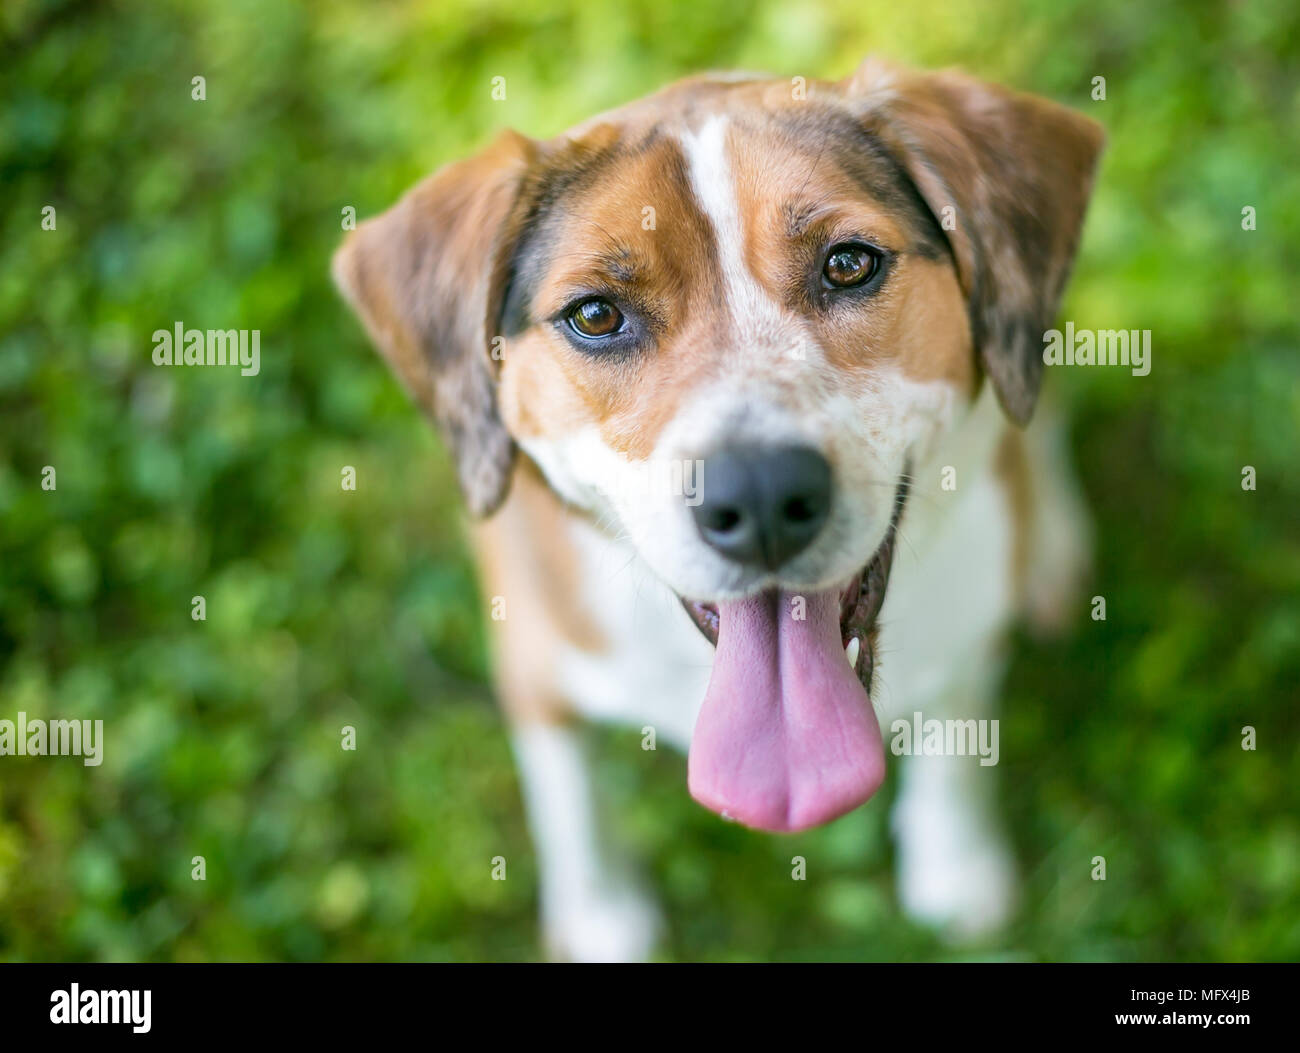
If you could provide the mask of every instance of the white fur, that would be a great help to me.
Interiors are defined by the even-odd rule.
[[[709,116],[698,131],[683,134],[681,141],[696,199],[713,228],[730,317],[734,327],[733,347],[744,349],[749,360],[791,348],[802,334],[802,322],[784,310],[766,293],[745,264],[747,249],[727,147],[728,121],[723,115]]]
[[[581,553],[581,592],[590,609],[602,611],[601,629],[609,646],[597,653],[569,649],[559,656],[560,689],[583,715],[596,721],[628,724],[634,728],[653,727],[656,740],[686,751],[712,667],[712,648],[688,618],[676,595],[656,577],[629,546],[579,521],[574,524],[576,550]]]

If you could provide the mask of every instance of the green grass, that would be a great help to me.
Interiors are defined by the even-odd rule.
[[[1095,593],[1107,596],[1108,617],[1053,645],[1018,639],[1004,696],[1000,795],[1025,880],[1022,915],[1002,938],[964,954],[1015,959],[1294,959],[1300,955],[1297,684],[1300,680],[1300,388],[1294,303],[1300,233],[1300,171],[1294,163],[1300,11],[1287,0],[1226,5],[1054,0],[937,3],[534,2],[45,4],[18,1],[0,13],[0,716],[104,718],[106,763],[0,757],[0,958],[118,960],[535,958],[534,864],[506,739],[486,684],[482,624],[446,459],[330,289],[327,268],[345,205],[372,215],[426,171],[483,143],[502,125],[540,137],[700,68],[762,68],[786,74],[843,75],[871,50],[924,66],[953,65],[1082,107],[1109,127],[1110,142],[1065,314],[1081,325],[1153,329],[1151,376],[1065,370],[1050,378],[1074,411],[1074,448],[1098,527]],[[596,757],[624,839],[643,856],[672,922],[666,956],[685,959],[932,959],[953,954],[898,913],[885,817],[893,783],[868,807],[816,832],[780,840],[725,826],[688,800],[682,758],[630,748],[635,729],[599,731]],[[167,373],[150,365],[150,334],[174,323],[262,329],[262,374],[254,380],[208,370]],[[357,466],[358,491],[340,491],[340,466]],[[508,881],[487,880],[494,855],[508,858]],[[791,856],[809,859],[808,881],[790,881]],[[490,101],[490,77],[507,77],[507,102]],[[358,750],[339,749],[342,725],[357,727]],[[206,596],[208,621],[190,620],[192,596]],[[1096,854],[1107,856],[1108,881],[1088,878]],[[1241,491],[1241,466],[1257,468],[1258,490]],[[207,881],[190,880],[192,856],[207,857]],[[1257,728],[1258,750],[1240,749],[1242,725]],[[42,206],[57,207],[57,230],[40,229]],[[1258,230],[1241,230],[1242,206],[1257,208]],[[43,466],[57,467],[57,491],[40,489]],[[1088,98],[1096,75],[1107,77],[1107,101]],[[195,75],[206,77],[207,101],[189,97]]]

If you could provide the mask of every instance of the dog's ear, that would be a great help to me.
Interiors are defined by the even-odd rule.
[[[1029,421],[1041,382],[1043,334],[1053,323],[1075,252],[1105,133],[1095,121],[1046,99],[1015,93],[955,72],[915,73],[869,58],[842,84],[850,104],[899,161],[942,228],[952,250],[961,286],[968,299],[973,338],[980,360],[1007,414],[1021,425]]]
[[[461,489],[473,515],[488,515],[500,505],[508,488],[516,447],[498,415],[496,377],[491,346],[502,304],[512,244],[517,236],[512,218],[522,182],[534,157],[535,143],[512,132],[504,132],[479,155],[445,166],[414,187],[388,211],[361,224],[335,253],[332,267],[335,282],[410,395],[436,421],[453,456]]]

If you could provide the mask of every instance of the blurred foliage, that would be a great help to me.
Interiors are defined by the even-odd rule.
[[[1026,883],[1016,926],[974,956],[1037,959],[1275,959],[1300,957],[1300,846],[1296,704],[1300,665],[1296,293],[1300,236],[1300,10],[1292,0],[1196,3],[1065,0],[882,3],[725,0],[378,2],[58,3],[6,0],[0,22],[0,716],[104,718],[106,761],[0,759],[0,959],[483,959],[536,957],[534,869],[508,746],[485,681],[482,620],[446,459],[337,300],[326,275],[345,205],[372,215],[428,170],[485,142],[502,125],[541,137],[688,72],[724,67],[841,76],[872,50],[923,66],[953,65],[1079,106],[1107,124],[1111,140],[1066,312],[1081,326],[1153,329],[1153,373],[1065,370],[1050,378],[1074,409],[1074,447],[1097,520],[1096,592],[1107,596],[1109,617],[1060,644],[1017,641],[1003,716],[1001,796]],[[670,958],[925,959],[952,954],[897,911],[885,819],[889,795],[819,832],[778,840],[726,826],[688,800],[681,757],[628,748],[629,730],[600,731],[597,759],[624,837],[644,854],[667,903]],[[152,367],[150,333],[174,323],[262,330],[262,375]],[[491,856],[509,858],[511,881],[486,880]],[[788,880],[792,854],[813,860],[806,883]],[[1088,880],[1094,854],[1108,857],[1109,881]],[[340,491],[343,464],[358,467],[359,491]],[[342,724],[358,728],[357,752],[338,748]],[[1239,748],[1244,724],[1258,728],[1258,751]],[[190,620],[193,595],[207,597],[208,621]],[[207,882],[190,880],[192,856],[207,857]],[[1240,490],[1244,464],[1258,469],[1258,491]],[[494,75],[507,77],[508,101],[490,101]],[[1258,231],[1241,230],[1242,206],[1258,209]],[[57,467],[57,491],[40,489],[42,466]],[[1089,99],[1092,77],[1107,77],[1107,100]],[[57,207],[57,231],[40,229],[43,206]],[[191,101],[194,75],[207,77],[207,101]]]

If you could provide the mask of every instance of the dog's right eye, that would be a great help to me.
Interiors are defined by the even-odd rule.
[[[620,331],[624,322],[624,316],[611,302],[602,298],[592,298],[579,303],[568,312],[567,319],[569,326],[579,335],[589,339],[611,336]]]

